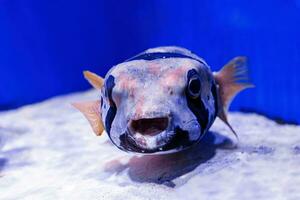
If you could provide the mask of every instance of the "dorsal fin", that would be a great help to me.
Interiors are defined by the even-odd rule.
[[[89,71],[85,71],[83,72],[85,79],[87,79],[90,84],[96,89],[101,89],[104,83],[104,79],[96,74]]]
[[[97,136],[100,136],[104,130],[104,126],[101,118],[100,103],[100,101],[88,101],[86,102],[82,102],[72,103],[72,105],[80,111],[86,118],[89,122],[94,132]]]
[[[218,117],[229,127],[238,140],[237,134],[228,121],[227,114],[230,104],[234,97],[241,91],[247,88],[254,87],[249,81],[247,72],[246,61],[246,57],[236,57],[228,63],[218,72],[213,74],[216,81],[218,90],[219,106]]]

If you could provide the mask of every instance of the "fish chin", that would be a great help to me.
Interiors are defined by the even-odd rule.
[[[140,133],[136,132],[138,133],[130,134],[130,136],[134,141],[137,146],[145,150],[155,150],[162,151],[164,146],[168,144],[175,135],[175,132],[165,130],[158,134],[154,136],[144,135]]]
[[[121,142],[121,149],[125,151],[130,152],[144,154],[167,154],[181,151],[188,148],[193,145],[196,141],[190,141],[188,136],[188,132],[175,128],[174,131],[170,131],[166,130],[154,136],[146,136],[139,133],[132,134],[128,129],[120,138]]]

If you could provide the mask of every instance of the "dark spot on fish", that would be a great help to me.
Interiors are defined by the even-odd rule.
[[[169,95],[173,95],[173,91],[169,86],[168,89]]]
[[[143,53],[133,57],[125,61],[142,60],[149,60],[147,61],[159,59],[174,58],[187,58],[195,60],[201,63],[204,63],[201,60],[194,57],[189,56],[184,54],[171,52],[155,52],[151,53]]]
[[[189,85],[188,88],[189,86],[189,91],[193,94],[199,94],[199,93],[201,89],[201,84],[199,78],[194,78],[189,81]]]
[[[100,100],[101,104],[101,108],[103,105],[103,97],[101,97],[101,102]]]
[[[217,116],[218,112],[218,102],[217,89],[216,84],[214,81],[212,84],[211,90],[213,97],[214,101],[215,113],[215,118]]]
[[[110,133],[111,125],[115,117],[117,109],[116,105],[113,100],[112,97],[112,91],[115,85],[115,79],[111,74],[106,81],[105,84],[105,90],[107,94],[109,101],[110,106],[108,111],[107,114],[105,121],[105,127],[108,134],[110,137]]]
[[[133,91],[131,91],[133,90],[129,91],[129,97],[134,98],[135,96]]]
[[[191,110],[196,117],[198,122],[201,126],[201,129],[202,135],[208,124],[209,120],[209,114],[208,110],[205,106],[201,98],[201,94],[200,96],[196,98],[192,98],[189,94],[189,89],[187,86],[185,92],[189,109]],[[187,76],[188,82],[188,84],[191,78],[192,77],[197,74],[197,71],[194,69],[190,70],[189,69]]]
[[[127,151],[128,150],[128,146],[127,143],[128,143],[126,138],[127,138],[126,134],[128,133],[124,133],[119,136],[120,144],[121,145],[116,145],[118,148],[124,151]]]
[[[163,149],[173,149],[182,147],[183,149],[185,146],[189,146],[191,143],[191,141],[189,139],[189,132],[180,128],[181,127],[177,126],[175,128],[175,135],[170,141]]]
[[[104,92],[104,96],[107,98],[108,97],[108,93],[106,89]]]

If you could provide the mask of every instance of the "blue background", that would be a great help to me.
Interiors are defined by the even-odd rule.
[[[300,0],[268,0],[230,1],[226,0],[182,1],[167,0],[151,1],[134,0],[130,1],[112,0],[103,1],[95,0],[66,0],[62,1],[48,0],[0,0],[0,109],[5,110],[40,101],[53,96],[91,88],[82,77],[82,70],[88,69],[104,76],[110,67],[148,48],[164,45],[178,45],[188,48],[206,60],[213,70],[218,70],[228,61],[235,56],[240,55],[248,56],[251,76],[256,88],[242,92],[233,102],[231,110],[255,111],[273,118],[279,118],[289,122],[300,122],[299,96],[300,90],[299,68],[300,64]]]

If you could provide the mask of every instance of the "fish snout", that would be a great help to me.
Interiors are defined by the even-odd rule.
[[[145,136],[154,136],[158,135],[169,127],[169,123],[170,123],[169,117],[165,116],[165,117],[146,118],[142,118],[138,119],[130,120],[129,124],[128,124],[130,132],[133,134],[139,134]]]

